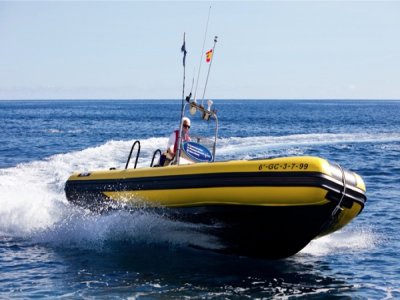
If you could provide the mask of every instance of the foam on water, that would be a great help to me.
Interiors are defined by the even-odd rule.
[[[217,249],[220,245],[214,238],[201,233],[196,225],[171,220],[158,214],[151,213],[145,210],[140,210],[132,212],[122,211],[117,211],[103,215],[93,214],[82,210],[78,212],[71,213],[44,230],[36,233],[32,238],[37,242],[47,243],[69,247],[76,247],[88,249],[103,250],[105,246],[111,242],[126,242],[133,245],[138,244],[150,244],[159,243],[176,246],[192,244],[200,247],[213,248]]]
[[[64,185],[68,177],[75,171],[109,168],[111,166],[122,167],[126,158],[126,153],[129,153],[130,142],[110,141],[103,145],[81,151],[55,155],[44,160],[20,164],[12,168],[0,169],[0,232],[19,235],[29,234],[38,230],[42,230],[52,225],[71,213],[70,208],[64,193]],[[157,140],[150,139],[145,142],[152,144],[157,144]],[[164,142],[161,138],[160,143]]]
[[[300,253],[304,254],[308,254],[314,256],[323,256],[332,253],[338,254],[343,253],[357,252],[361,251],[370,250],[376,246],[380,242],[380,238],[378,234],[374,233],[372,229],[368,228],[360,228],[346,227],[340,231],[334,233],[311,241],[309,245],[304,248]]]
[[[105,215],[96,215],[68,203],[64,191],[64,185],[70,174],[76,171],[85,171],[112,167],[123,168],[133,141],[110,141],[100,146],[89,148],[79,151],[55,155],[43,160],[20,164],[14,167],[0,170],[0,235],[29,238],[40,242],[96,248],[108,241],[131,241],[160,242],[180,245],[196,242],[198,246],[219,247],[218,242],[211,237],[202,235],[196,226],[172,221],[162,216],[143,211],[130,212],[118,211]],[[398,135],[379,135],[311,134],[279,137],[259,137],[222,139],[218,141],[218,159],[224,160],[233,157],[238,159],[264,157],[267,150],[281,148],[281,155],[290,155],[296,152],[296,147],[312,144],[351,143],[373,140],[400,140]],[[348,247],[355,250],[364,249],[375,242],[373,233],[368,231],[360,232],[344,231],[325,237],[311,243],[303,252],[321,255]],[[168,138],[152,138],[141,141],[142,149],[138,167],[148,166],[154,151],[165,146]]]

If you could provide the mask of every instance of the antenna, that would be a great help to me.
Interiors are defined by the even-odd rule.
[[[185,88],[185,83],[186,71],[185,73],[186,67],[186,62],[185,64],[186,58],[186,54],[187,54],[185,42],[185,33],[184,31],[183,39],[183,43],[181,48],[181,52],[183,52],[183,80],[182,97],[182,105],[181,110],[183,110],[184,96]],[[183,111],[182,112],[182,117],[183,115]]]
[[[207,35],[209,21],[211,9],[211,5],[210,4],[208,15],[206,26],[205,35],[204,33],[203,47],[201,53],[200,61],[199,65],[198,78],[197,76],[196,86],[194,94],[194,98],[192,99],[196,100],[196,96],[197,92],[198,84],[200,76],[202,62],[205,45],[205,43]]]
[[[205,94],[207,86],[209,76],[211,68],[212,62],[214,57],[215,49],[217,41],[218,36],[215,36],[214,39],[214,43],[211,54],[210,64],[208,70],[207,76],[204,89],[202,100],[202,105],[203,103]]]
[[[185,33],[184,31],[183,40],[183,44],[181,48],[181,52],[183,52],[183,80],[182,99],[181,113],[180,124],[178,134],[178,147],[177,152],[178,156],[178,160],[177,161],[179,165],[179,156],[181,152],[180,145],[181,141],[181,137],[182,125],[183,124],[182,120],[184,113],[184,100],[185,82],[185,78],[186,62],[185,64],[186,58],[186,54],[187,54],[185,42]]]

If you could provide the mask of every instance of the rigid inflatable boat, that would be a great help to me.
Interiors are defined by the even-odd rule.
[[[334,232],[347,224],[361,212],[366,201],[366,190],[364,182],[360,176],[322,158],[305,156],[250,160],[215,161],[218,126],[217,116],[210,103],[207,109],[188,99],[185,104],[183,110],[200,111],[203,120],[215,119],[216,123],[214,142],[210,150],[199,142],[192,141],[183,143],[179,140],[178,154],[171,165],[164,167],[153,165],[155,153],[150,167],[136,168],[137,161],[140,151],[140,143],[136,142],[131,149],[125,169],[113,169],[98,171],[75,173],[66,182],[65,189],[68,200],[78,205],[97,211],[118,207],[134,209],[143,208],[159,212],[171,219],[206,226],[198,226],[207,234],[217,239],[220,246],[215,251],[247,256],[270,258],[281,258],[290,256],[298,252],[315,238]],[[134,168],[129,168],[130,159],[136,144],[139,144]]]

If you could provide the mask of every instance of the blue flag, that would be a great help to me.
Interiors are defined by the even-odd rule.
[[[181,52],[185,53],[184,54],[183,59],[183,65],[185,68],[185,62],[187,51],[186,52],[185,41],[185,36],[184,34],[184,39],[183,44],[181,48]]]

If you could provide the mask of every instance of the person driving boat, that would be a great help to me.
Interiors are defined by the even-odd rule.
[[[176,131],[172,132],[169,138],[167,146],[167,150],[161,155],[160,160],[160,166],[166,166],[170,164],[171,162],[175,157],[176,152],[178,148],[179,130],[174,130]],[[186,117],[182,117],[182,129],[181,136],[182,142],[191,141],[191,139],[189,135],[189,131],[191,123],[190,119]]]

